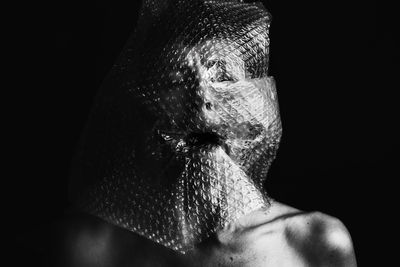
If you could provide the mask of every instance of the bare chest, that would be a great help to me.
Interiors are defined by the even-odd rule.
[[[193,258],[194,266],[240,266],[244,267],[251,266],[253,267],[264,266],[262,267],[271,266],[277,267],[282,266],[304,266],[304,262],[301,256],[297,252],[295,248],[289,242],[287,238],[283,227],[278,227],[268,232],[264,232],[259,229],[248,230],[242,233],[234,233],[226,243],[216,243],[195,252]]]

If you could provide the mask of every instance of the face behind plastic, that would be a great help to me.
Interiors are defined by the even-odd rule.
[[[184,253],[235,219],[257,209],[269,207],[268,199],[263,192],[262,184],[278,147],[281,134],[281,128],[275,84],[272,78],[267,76],[269,47],[268,31],[270,19],[269,14],[257,5],[225,1],[178,1],[161,12],[148,12],[148,6],[144,8],[135,33],[100,90],[79,151],[74,175],[81,181],[75,184],[75,201],[83,209],[112,223],[135,232],[175,250]]]

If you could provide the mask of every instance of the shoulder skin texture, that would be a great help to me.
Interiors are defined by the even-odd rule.
[[[310,267],[333,266],[337,267],[344,266],[353,267],[356,263],[351,238],[346,228],[340,220],[319,212],[304,212],[280,203],[276,203],[269,213],[265,215],[260,212],[250,214],[237,221],[230,227],[219,233],[216,242],[207,244],[204,248],[197,251],[197,266],[241,266],[262,267],[267,266]]]
[[[287,242],[296,252],[307,266],[356,266],[356,262],[351,238],[348,231],[342,222],[338,219],[319,212],[312,212],[295,216],[288,220],[285,229],[285,235]]]

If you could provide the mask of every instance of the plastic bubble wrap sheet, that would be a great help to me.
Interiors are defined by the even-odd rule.
[[[72,173],[71,195],[76,204],[84,210],[114,224],[132,231],[174,250],[185,253],[231,222],[252,211],[270,206],[269,200],[263,189],[263,183],[270,165],[276,154],[281,134],[281,126],[275,84],[272,77],[268,77],[269,35],[270,15],[261,4],[236,1],[190,1],[178,0],[166,1],[144,0],[136,28],[99,91],[76,157]]]

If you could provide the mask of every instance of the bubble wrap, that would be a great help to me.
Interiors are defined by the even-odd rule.
[[[99,91],[72,168],[71,198],[82,209],[107,221],[136,233],[174,250],[186,253],[220,229],[249,212],[270,207],[269,199],[263,189],[263,183],[270,165],[276,154],[281,134],[281,127],[274,79],[268,76],[269,39],[268,34],[270,16],[260,3],[243,3],[236,1],[173,0],[169,1],[144,0],[136,28]]]

